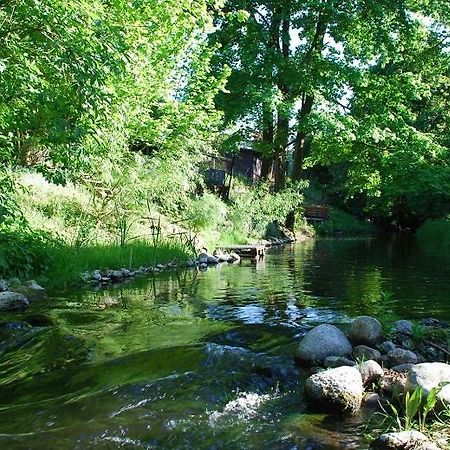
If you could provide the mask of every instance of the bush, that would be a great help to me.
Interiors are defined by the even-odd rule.
[[[29,277],[35,274],[42,273],[46,269],[51,257],[51,249],[56,245],[47,232],[32,231],[25,225],[18,223],[5,225],[4,223],[0,228],[0,276],[5,278],[10,277]]]

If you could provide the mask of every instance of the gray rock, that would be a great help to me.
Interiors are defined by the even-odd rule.
[[[208,264],[206,263],[200,263],[199,266],[198,266],[201,271],[206,271],[208,268]]]
[[[101,281],[102,277],[100,270],[96,270],[92,273],[91,278],[92,280],[97,281]]]
[[[88,282],[91,278],[91,277],[89,273],[90,272],[83,272],[81,275],[81,280],[84,282]]]
[[[123,274],[122,271],[118,270],[112,270],[110,271],[109,272],[109,277],[114,280],[119,280],[123,278]]]
[[[445,363],[437,362],[430,363],[423,363],[415,365],[409,370],[406,383],[407,390],[413,390],[417,387],[421,387],[425,395],[428,395],[432,389],[441,386],[443,387],[438,393],[438,398],[442,401],[450,404],[450,365]]]
[[[372,317],[368,316],[360,316],[355,319],[352,323],[349,332],[349,337],[353,344],[361,344],[371,346],[378,344],[382,339],[382,327],[380,322],[376,319]]]
[[[344,357],[334,356],[330,356],[324,359],[324,366],[327,368],[335,368],[345,366],[353,367],[357,364],[353,361]]]
[[[381,376],[378,381],[378,385],[381,391],[388,396],[404,394],[406,391],[406,374],[402,373],[398,373],[390,371],[388,371]]]
[[[219,263],[219,259],[214,256],[210,255],[208,255],[207,260],[207,264],[210,265],[215,265]]]
[[[240,262],[241,258],[240,257],[237,253],[230,253],[230,257],[232,258],[233,262]]]
[[[27,296],[30,300],[40,300],[47,299],[47,294],[45,289],[41,286],[34,280],[29,280],[26,284],[27,288],[32,291],[32,298],[31,298]]]
[[[299,344],[296,355],[300,361],[308,364],[321,363],[329,356],[350,356],[352,352],[352,347],[350,342],[342,331],[330,324],[322,324],[309,331],[302,339]]]
[[[376,381],[384,374],[383,370],[377,362],[373,360],[368,360],[358,365],[357,367],[361,375],[362,380],[364,385],[366,385]]]
[[[387,433],[383,434],[371,443],[370,447],[375,449],[382,450],[439,450],[439,447],[429,441],[427,437],[424,434],[414,430],[407,431]]]
[[[309,402],[313,407],[321,410],[327,412],[333,411],[354,413],[358,411],[361,405],[363,394],[363,388],[362,379],[359,371],[353,367],[340,367],[338,368],[330,369],[313,375],[308,378],[305,383],[305,395]]]
[[[121,268],[120,270],[122,273],[122,275],[124,278],[132,276],[131,275],[131,271],[125,268]]]
[[[397,366],[403,364],[415,364],[418,362],[417,355],[409,350],[401,349],[402,348],[397,348],[388,353],[386,362],[388,367]]]
[[[29,302],[27,298],[23,294],[14,292],[7,291],[3,292],[0,292],[0,310],[19,310],[27,308],[29,306]]]
[[[6,280],[2,279],[0,279],[0,292],[3,292],[8,290],[8,285]]]
[[[386,354],[395,349],[396,347],[396,345],[391,341],[385,341],[378,346],[378,347],[380,351],[384,354]]]
[[[413,350],[415,347],[415,345],[412,339],[403,339],[401,343],[401,347],[408,350]]]
[[[353,350],[353,356],[355,359],[372,360],[379,362],[381,361],[381,353],[377,350],[367,346],[363,345],[358,345],[360,346],[356,346]]]
[[[208,254],[206,253],[200,253],[197,259],[198,263],[201,264],[207,264],[208,262]]]
[[[401,334],[408,335],[408,336],[412,335],[413,329],[413,324],[411,321],[405,320],[400,320],[396,322],[395,323],[395,328],[396,332]]]
[[[364,395],[363,402],[364,406],[371,409],[378,408],[380,407],[381,399],[380,395],[376,393],[372,392],[369,392]]]
[[[439,327],[442,325],[440,321],[438,319],[432,318],[426,318],[421,320],[421,325],[432,327]]]
[[[403,373],[407,373],[413,366],[413,364],[399,364],[401,365],[394,366],[390,369],[396,372]]]

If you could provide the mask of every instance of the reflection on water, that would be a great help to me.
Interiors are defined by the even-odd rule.
[[[450,257],[421,251],[413,241],[397,240],[343,239],[313,241],[274,250],[262,261],[243,261],[240,266],[222,265],[204,272],[186,271],[141,279],[103,291],[86,291],[54,296],[47,302],[35,304],[23,315],[5,315],[0,330],[0,448],[17,449],[208,448],[212,449],[259,448],[301,449],[310,448],[368,448],[362,437],[363,417],[345,420],[307,414],[302,401],[302,381],[307,374],[295,366],[292,356],[299,337],[316,324],[326,322],[345,324],[354,316],[364,314],[386,317],[422,318],[432,316],[450,320]]]

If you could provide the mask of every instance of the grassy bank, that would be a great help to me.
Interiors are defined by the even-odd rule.
[[[189,248],[178,243],[162,242],[155,246],[148,242],[141,241],[128,244],[122,247],[115,245],[96,245],[77,248],[62,246],[55,248],[49,259],[49,265],[45,273],[45,286],[56,288],[64,287],[78,283],[80,279],[80,274],[84,272],[91,272],[95,270],[102,270],[122,268],[128,269],[153,266],[157,264],[165,264],[174,260],[184,264],[191,254]]]
[[[315,233],[319,236],[331,236],[335,235],[352,236],[369,236],[376,233],[376,228],[372,223],[365,221],[336,208],[330,208],[330,217],[328,221],[315,225],[314,224]]]
[[[226,202],[206,189],[195,190],[188,183],[186,190],[168,188],[156,199],[151,183],[156,180],[138,176],[131,177],[113,175],[110,180],[79,181],[60,185],[50,182],[37,173],[23,169],[13,174],[15,213],[0,220],[0,278],[18,277],[22,279],[41,278],[46,286],[66,285],[80,279],[81,272],[99,269],[135,268],[167,262],[174,259],[186,261],[197,249],[205,247],[211,252],[216,245],[242,244],[262,240],[269,224],[275,220],[283,221],[290,210],[299,207],[303,197],[296,188],[273,194],[268,184],[253,185],[236,179],[228,202]],[[128,172],[139,173],[140,167],[131,163]],[[162,175],[156,186],[161,187],[165,179]]]
[[[450,254],[450,219],[442,219],[440,220],[428,220],[418,229],[416,234],[418,239],[419,244],[425,248],[431,248],[435,251],[443,252],[445,254]]]

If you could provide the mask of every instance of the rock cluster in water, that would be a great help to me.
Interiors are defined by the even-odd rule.
[[[223,262],[230,263],[238,263],[241,259],[236,253],[227,254],[216,250],[213,255],[204,252],[199,254],[197,258],[191,258],[184,262],[180,262],[173,260],[165,264],[157,264],[153,266],[142,266],[130,269],[124,268],[114,270],[112,269],[106,269],[102,270],[98,269],[91,272],[85,272],[81,275],[81,279],[85,282],[95,284],[102,284],[119,283],[135,277],[148,274],[152,274],[185,268],[197,268],[200,270],[205,270],[210,266],[216,265]]]
[[[31,302],[46,299],[47,295],[45,289],[40,286],[35,280],[29,280],[23,284],[17,279],[12,279],[8,281],[4,280],[0,280],[0,310],[5,311],[11,311],[24,310],[29,306]]]
[[[311,408],[327,412],[356,413],[362,405],[376,406],[394,393],[405,393],[420,387],[426,397],[433,388],[439,388],[438,397],[438,404],[450,406],[450,365],[444,362],[449,355],[448,350],[426,339],[413,339],[414,326],[410,321],[403,320],[396,322],[392,340],[385,340],[381,323],[375,318],[368,316],[362,316],[355,319],[345,333],[334,325],[324,324],[317,326],[305,334],[297,348],[296,357],[300,364],[315,367],[314,372],[305,382],[305,396]],[[390,433],[382,436],[373,442],[373,446],[380,449],[395,448],[438,449],[421,434],[411,433],[402,434]],[[447,325],[435,319],[425,319],[421,324],[422,332],[427,331],[431,335],[440,333]]]

